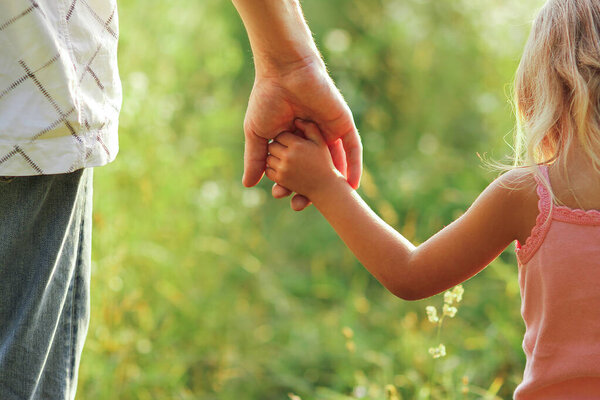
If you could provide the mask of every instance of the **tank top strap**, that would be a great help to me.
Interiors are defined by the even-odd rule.
[[[548,169],[548,165],[540,165],[539,168],[539,174],[535,174],[535,178],[537,185],[536,190],[538,198],[538,208],[540,213],[538,217],[543,214],[544,218],[548,218],[552,212],[553,206],[552,208],[553,202],[551,192],[552,192]]]
[[[537,185],[536,190],[538,201],[538,213],[535,224],[530,235],[526,240],[525,244],[517,248],[517,256],[520,264],[524,264],[528,262],[535,253],[542,243],[550,227],[552,219],[553,207],[550,182],[547,165],[540,165],[538,173],[535,174],[535,180]]]
[[[585,210],[577,208],[572,208],[567,206],[554,204],[548,188],[551,188],[548,172],[548,166],[540,166],[540,172],[547,184],[536,178],[538,185],[538,195],[540,199],[544,198],[544,209],[548,209],[551,214],[553,220],[582,225],[592,225],[596,226],[600,225],[600,210],[590,209],[592,210]]]

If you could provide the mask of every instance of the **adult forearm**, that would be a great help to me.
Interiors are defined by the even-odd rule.
[[[304,64],[323,63],[315,44],[308,26],[305,21],[298,0],[232,0],[234,5],[241,17],[248,34],[254,56],[257,73],[261,74],[280,73],[288,69],[293,69]]]
[[[391,292],[399,297],[408,299],[412,298],[410,276],[410,259],[415,246],[376,215],[355,191],[341,178],[339,184],[330,186],[327,191],[320,194],[310,195],[317,208],[363,265],[370,272]]]

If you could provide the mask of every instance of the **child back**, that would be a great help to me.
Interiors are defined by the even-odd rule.
[[[516,399],[537,399],[590,398],[597,395],[600,385],[598,370],[600,351],[600,295],[598,291],[600,284],[600,211],[591,208],[586,211],[573,205],[594,204],[587,199],[600,199],[589,195],[597,194],[600,185],[587,187],[579,191],[573,191],[573,182],[590,180],[582,169],[570,183],[560,177],[560,170],[541,165],[540,170],[543,179],[537,179],[537,213],[536,222],[525,242],[518,243],[519,279],[522,300],[521,313],[527,329],[522,345],[528,359],[523,380],[515,393]],[[568,200],[559,205],[552,201],[552,186],[558,187],[557,193],[569,193]]]

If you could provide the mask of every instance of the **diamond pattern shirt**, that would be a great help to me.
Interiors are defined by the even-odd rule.
[[[64,173],[87,167],[101,166],[112,161],[118,152],[117,128],[122,96],[117,64],[118,22],[116,0],[0,0],[0,176],[20,176]]]

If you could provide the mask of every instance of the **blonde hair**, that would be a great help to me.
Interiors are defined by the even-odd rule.
[[[595,171],[600,173],[600,0],[548,0],[536,17],[519,66],[516,75],[514,87],[514,103],[517,121],[514,167],[533,167],[540,164],[565,163],[572,145],[579,145],[591,162]]]

